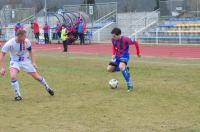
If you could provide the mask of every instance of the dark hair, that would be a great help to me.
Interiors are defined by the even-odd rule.
[[[62,24],[61,28],[62,27],[66,28],[66,25],[65,24]]]
[[[22,30],[18,30],[16,34],[16,36],[25,35],[26,35],[27,31],[26,33],[26,30],[20,29]]]
[[[121,35],[121,29],[117,28],[114,28],[111,32],[111,34],[120,35]]]

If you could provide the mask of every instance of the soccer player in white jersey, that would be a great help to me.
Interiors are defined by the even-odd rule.
[[[27,39],[26,38],[26,31],[24,30],[19,30],[16,35],[16,37],[10,40],[2,47],[2,51],[0,55],[0,64],[1,68],[0,73],[3,77],[6,73],[5,57],[7,53],[10,53],[10,73],[11,85],[15,92],[16,98],[15,96],[15,101],[19,101],[22,100],[21,94],[20,92],[20,88],[19,84],[17,80],[17,75],[20,71],[21,69],[28,73],[30,75],[36,80],[40,82],[44,87],[48,93],[52,96],[54,95],[54,92],[49,86],[45,80],[37,71],[37,65],[36,65],[34,56],[32,50],[30,41]]]

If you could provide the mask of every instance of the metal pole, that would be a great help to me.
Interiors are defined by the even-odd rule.
[[[47,23],[47,0],[45,0],[45,4],[44,8],[45,14],[45,23]]]
[[[116,22],[118,26],[118,1],[116,0]]]
[[[182,44],[182,40],[181,31],[181,27],[179,27],[179,44],[181,45]]]
[[[157,27],[156,29],[156,43],[158,46],[158,33],[159,29]]]
[[[197,17],[199,17],[199,0],[197,0]]]
[[[172,9],[173,11],[172,6],[172,0],[170,0],[170,10],[171,8],[170,12],[172,15]]]

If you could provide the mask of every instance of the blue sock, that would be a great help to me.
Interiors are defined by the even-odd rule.
[[[128,82],[130,77],[129,78],[129,74],[127,70],[126,69],[122,71],[123,76],[126,81],[127,82]]]
[[[122,72],[124,79],[126,80],[127,86],[132,86],[133,85],[132,82],[130,75],[126,67]]]
[[[117,66],[116,66],[113,71],[114,72],[119,72],[120,70],[121,69]]]

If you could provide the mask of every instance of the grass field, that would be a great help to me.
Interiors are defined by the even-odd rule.
[[[128,93],[125,86],[123,79],[120,73],[110,74],[106,72],[106,66],[110,57],[108,56],[102,56],[78,54],[67,54],[46,52],[42,53],[40,51],[37,55],[37,61],[39,66],[39,70],[46,78],[49,83],[55,90],[55,97],[50,97],[40,85],[39,83],[33,80],[23,72],[18,76],[21,86],[21,90],[24,100],[21,102],[13,102],[14,94],[10,87],[8,73],[5,78],[0,78],[0,132],[141,132],[172,132],[200,132],[200,60],[180,59],[154,58],[147,58],[135,59],[134,63],[132,58],[130,65],[135,84],[135,88],[133,93]],[[113,78],[120,80],[120,88],[112,91],[108,86],[108,81]]]

